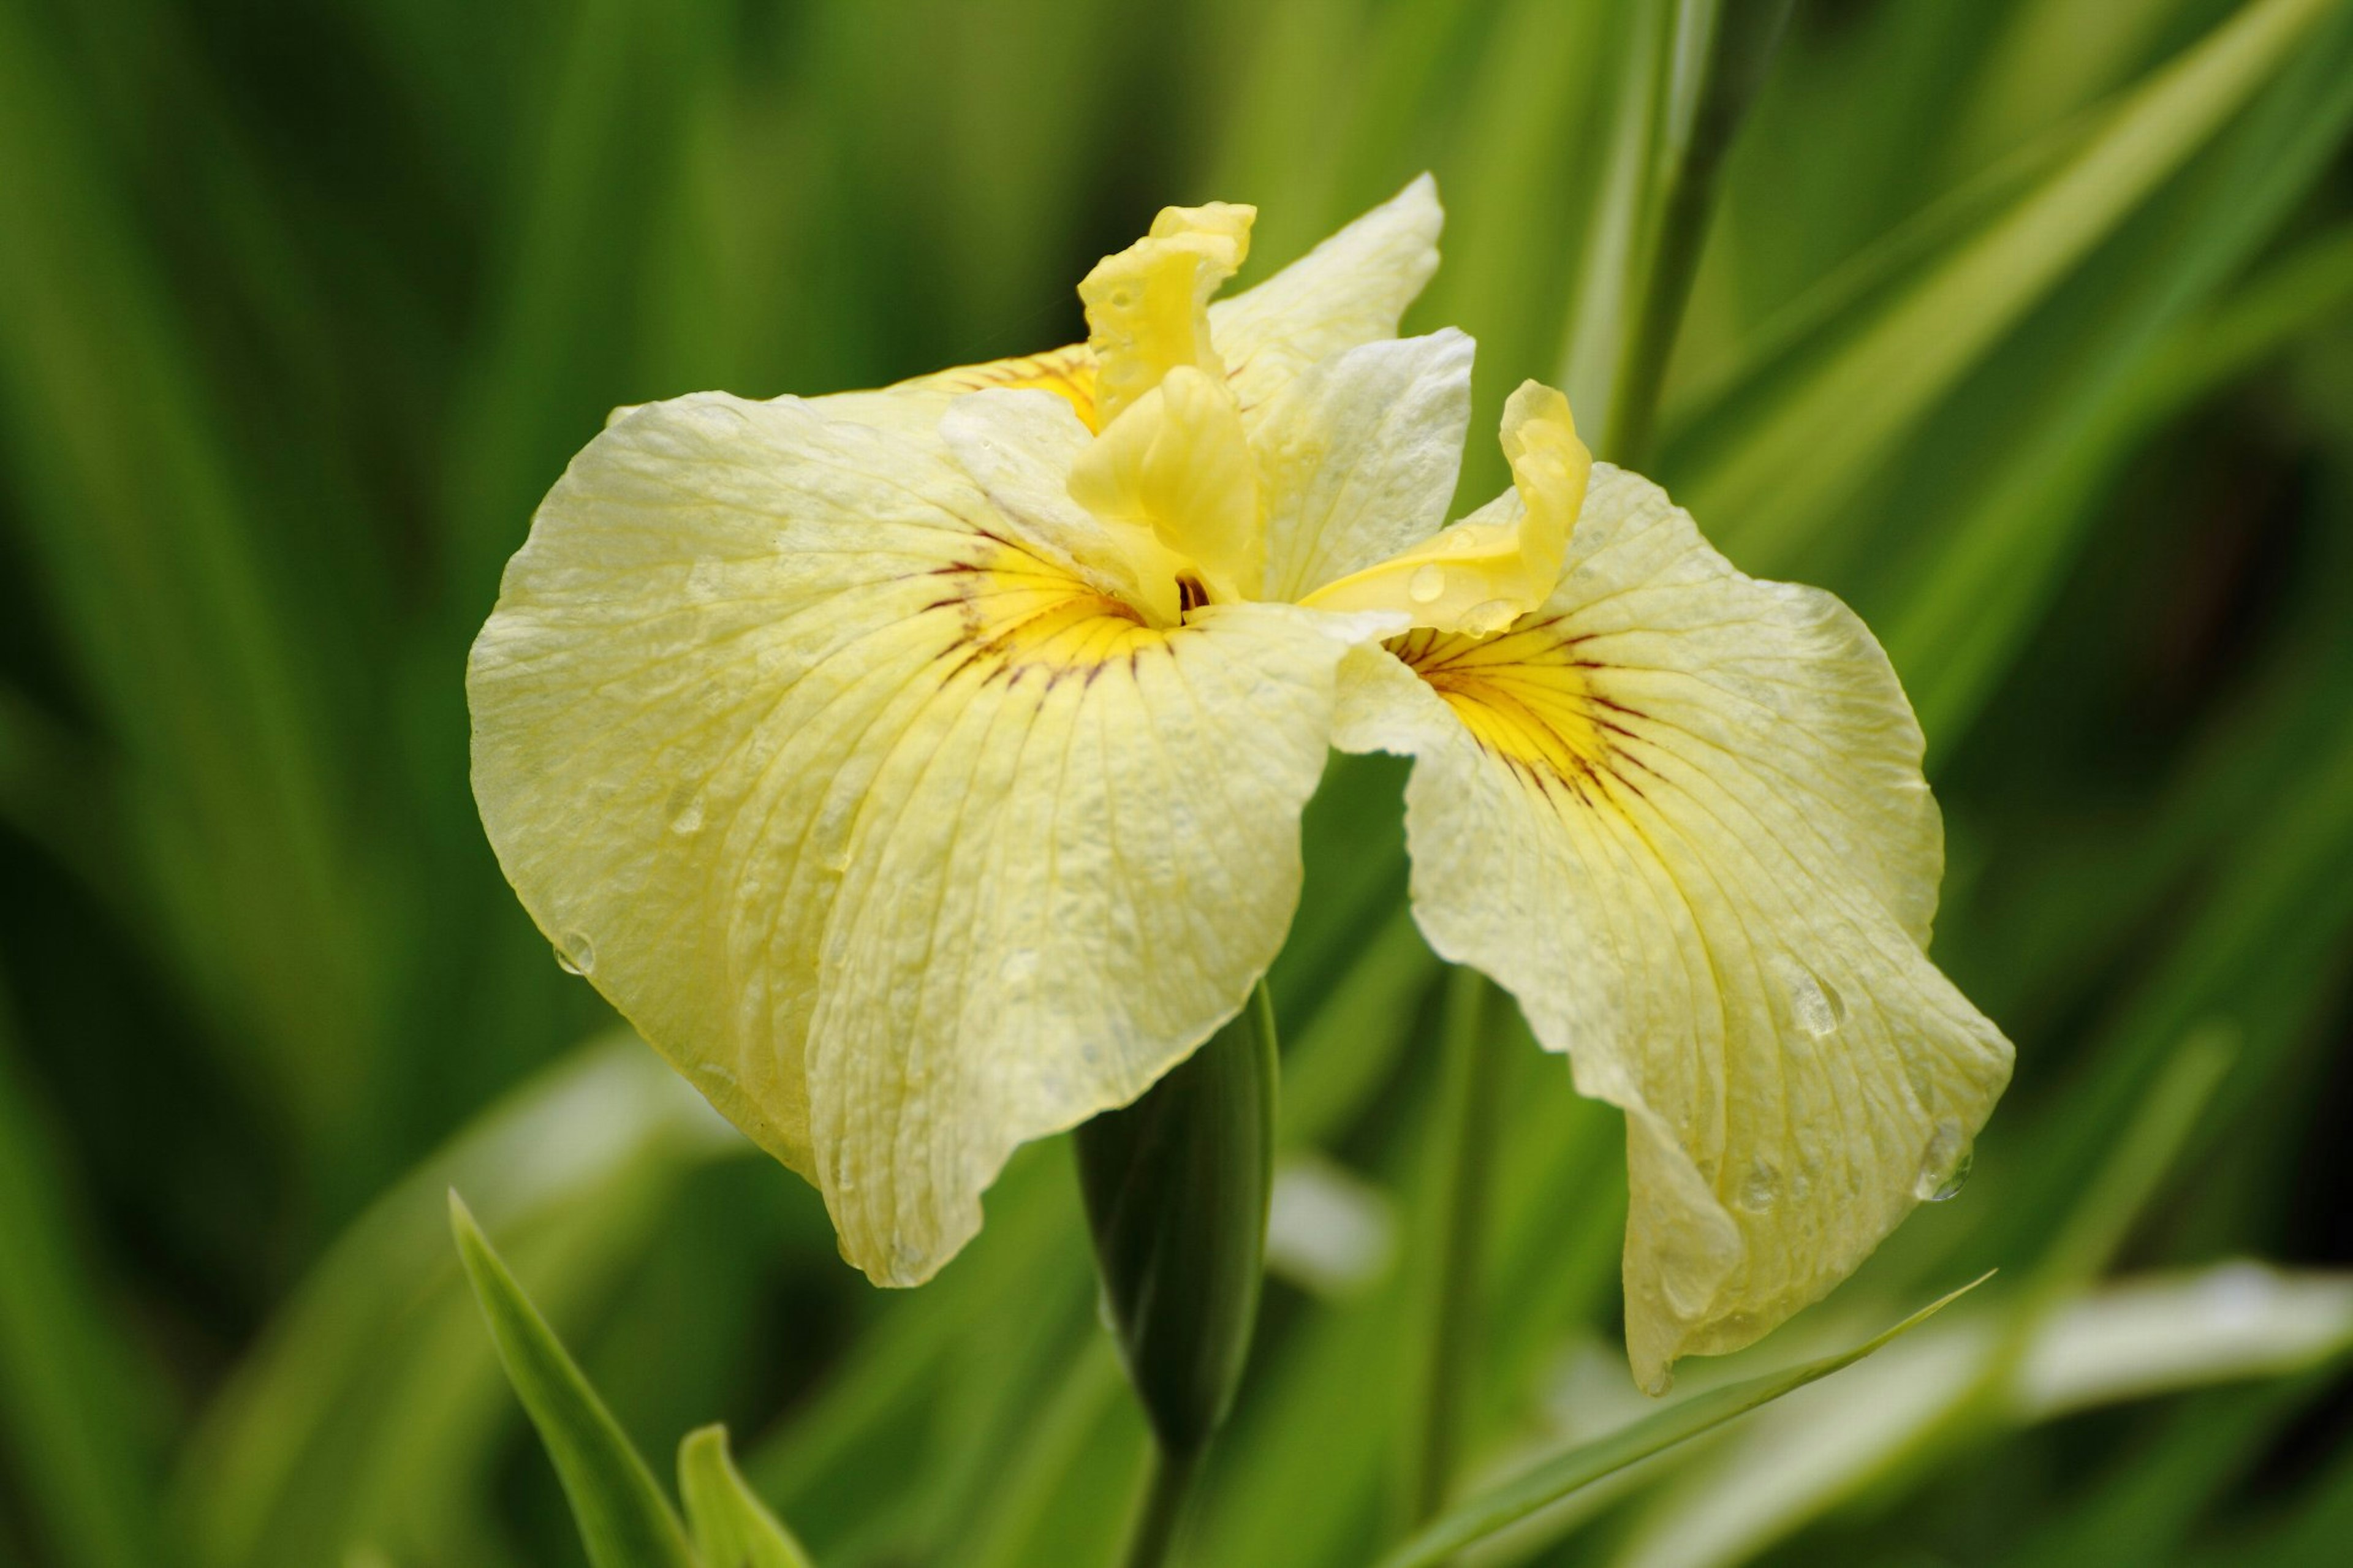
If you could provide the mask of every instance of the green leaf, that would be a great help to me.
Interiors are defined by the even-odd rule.
[[[2264,0],[2242,11],[2131,93],[2105,129],[2008,213],[1900,296],[1878,321],[1796,384],[1690,488],[1692,506],[1743,559],[1770,560],[1824,512],[1851,499],[1936,403],[2079,263],[2240,110],[2288,59],[2308,28],[2333,9],[2332,0]]]
[[[605,1299],[666,1215],[680,1180],[712,1161],[744,1157],[751,1149],[635,1036],[617,1031],[583,1047],[485,1110],[356,1219],[302,1278],[184,1441],[171,1501],[182,1557],[205,1568],[311,1568],[364,1539],[405,1563],[485,1561],[473,1500],[509,1413],[501,1377],[448,1239],[446,1193],[459,1186],[534,1280],[542,1305],[567,1313]]]
[[[511,1383],[538,1429],[562,1481],[593,1568],[699,1568],[681,1524],[644,1463],[560,1342],[497,1257],[454,1188],[449,1194],[450,1222],[461,1258]]]
[[[730,1457],[725,1426],[714,1424],[691,1432],[681,1443],[679,1459],[680,1489],[696,1551],[703,1568],[811,1568],[811,1559],[788,1530],[752,1491]]]
[[[1874,1338],[1845,1352],[1704,1393],[1554,1458],[1452,1510],[1381,1559],[1377,1568],[1437,1568],[1458,1552],[1586,1486],[1673,1446],[1691,1439],[1859,1361],[1922,1323],[1989,1277],[1985,1276],[1926,1306]]]
[[[1617,305],[1590,338],[1596,347],[1618,351],[1590,439],[1600,455],[1627,465],[1646,464],[1662,389],[1714,209],[1717,177],[1749,104],[1763,83],[1791,8],[1790,0],[1709,0],[1658,9],[1662,26],[1657,47],[1659,98],[1648,114],[1648,150],[1641,182],[1630,194],[1641,217],[1629,226],[1630,247],[1620,258],[1626,279],[1609,295]],[[1594,374],[1579,364],[1589,342],[1582,332],[1570,343],[1571,364],[1586,381]]]
[[[17,1499],[58,1568],[127,1568],[153,1560],[151,1463],[139,1394],[150,1385],[150,1371],[114,1323],[79,1253],[71,1195],[47,1128],[16,1066],[12,1010],[0,996],[0,1237],[5,1237],[5,1265],[0,1268],[0,1436],[20,1459]]]
[[[1948,523],[1915,479],[1888,503],[1925,548],[1906,552],[1905,586],[1876,624],[1933,743],[1948,745],[1989,698],[2090,539],[2103,489],[2131,477],[2159,423],[2199,388],[2166,363],[2167,342],[2279,226],[2340,148],[2353,112],[2353,34],[2343,14],[2312,37],[2238,124],[2137,223],[2132,245],[2100,258],[2073,284],[2063,321],[2046,311],[2031,335],[2011,342],[1951,409],[1953,426],[1974,432],[1941,456],[1943,481],[1973,500]],[[1971,424],[1969,411],[2008,404],[2010,416],[1989,425]]]
[[[322,1159],[359,1146],[340,1121],[357,1109],[355,1070],[381,1039],[372,990],[375,907],[351,895],[364,858],[342,833],[312,680],[346,655],[286,583],[302,530],[269,542],[259,529],[273,509],[250,485],[221,417],[231,395],[207,382],[194,331],[87,105],[88,89],[25,6],[0,5],[0,300],[45,301],[41,309],[0,308],[0,416],[11,434],[0,467],[15,572],[26,574],[62,639],[59,654],[126,765],[121,795],[153,924],[190,986],[215,1012],[214,1038],[254,1054],[250,1065],[302,1122]]]

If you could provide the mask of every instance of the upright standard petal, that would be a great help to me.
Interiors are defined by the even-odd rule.
[[[1398,320],[1438,266],[1436,241],[1443,221],[1433,180],[1426,174],[1261,285],[1208,306],[1211,342],[1195,363],[1223,362],[1249,423],[1255,425],[1258,409],[1307,365],[1356,344],[1395,336]],[[950,402],[966,393],[997,388],[1050,392],[1069,403],[1090,430],[1099,430],[1117,410],[1118,395],[1105,396],[1095,349],[1083,342],[1036,353],[943,370],[876,389],[837,393],[814,400],[832,417],[853,420],[926,441]],[[1208,215],[1212,228],[1198,273],[1188,273],[1182,283],[1187,293],[1204,281],[1213,284],[1233,269],[1217,251],[1215,228],[1221,224],[1236,242],[1231,260],[1238,263],[1246,246],[1246,225],[1232,222],[1242,208],[1214,203],[1201,209],[1168,209],[1178,214]],[[1174,347],[1185,335],[1172,323],[1165,339]]]
[[[1648,480],[1597,464],[1559,588],[1539,610],[1486,640],[1424,630],[1353,657],[1345,672],[1338,745],[1415,754],[1408,796],[1414,910],[1440,953],[1482,969],[1515,994],[1542,1043],[1570,1054],[1577,1089],[1626,1110],[1631,1198],[1625,1260],[1628,1344],[1638,1379],[1656,1392],[1679,1356],[1746,1345],[1840,1281],[1921,1198],[1948,1185],[2010,1074],[2010,1047],[1923,954],[1941,865],[1941,827],[1920,770],[1922,739],[1885,657],[1860,622],[1828,594],[1741,576]]]
[[[1298,891],[1297,816],[1320,773],[1338,662],[1361,626],[1282,606],[1237,606],[1162,631],[1060,562],[1031,548],[938,444],[913,443],[795,402],[749,403],[712,394],[637,409],[591,442],[544,502],[469,663],[477,799],[501,864],[548,938],[732,1121],[821,1186],[851,1261],[891,1284],[927,1278],[978,1225],[980,1194],[1014,1146],[1133,1098],[1236,1011],[1279,947]]]
[[[1263,597],[1294,602],[1316,587],[1417,545],[1440,531],[1456,485],[1471,406],[1470,378],[1475,344],[1467,335],[1450,328],[1423,337],[1361,343],[1306,369],[1270,403],[1254,433],[1267,533]]]
[[[1590,454],[1577,436],[1565,395],[1530,380],[1506,400],[1500,443],[1514,471],[1514,489],[1470,517],[1403,552],[1317,587],[1301,602],[1336,612],[1389,608],[1407,614],[1415,626],[1483,636],[1500,630],[1543,603],[1560,579],[1570,529],[1583,500],[1591,465]]]
[[[1423,174],[1385,204],[1365,214],[1263,283],[1208,306],[1209,324],[1247,421],[1253,425],[1268,402],[1306,367],[1357,344],[1394,337],[1403,314],[1436,269],[1443,216],[1432,177]]]

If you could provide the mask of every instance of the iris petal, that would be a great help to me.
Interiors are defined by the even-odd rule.
[[[1307,367],[1350,347],[1396,336],[1403,314],[1436,270],[1443,216],[1432,177],[1423,174],[1385,204],[1364,214],[1268,280],[1208,306],[1209,325],[1248,424],[1252,426],[1270,400]]]
[[[1208,307],[1212,339],[1241,405],[1246,424],[1255,426],[1259,409],[1309,365],[1355,345],[1394,337],[1401,315],[1436,269],[1442,216],[1433,181],[1425,174],[1262,283]],[[814,400],[832,417],[852,419],[917,439],[927,438],[947,405],[963,394],[991,388],[1049,391],[1069,402],[1090,429],[1100,429],[1107,418],[1099,407],[1098,363],[1093,350],[1083,342],[1031,354],[951,368],[870,391],[841,393]]]
[[[1294,601],[1329,581],[1381,561],[1425,540],[1440,529],[1455,489],[1470,415],[1472,340],[1451,328],[1422,337],[1369,342],[1344,351],[1300,374],[1268,406],[1254,433],[1266,517],[1265,597]]]
[[[1657,1390],[1677,1356],[1738,1349],[1831,1289],[1952,1172],[2009,1077],[2011,1048],[1923,953],[1943,857],[1937,814],[1920,773],[1921,736],[1885,658],[1861,622],[1828,594],[1741,576],[1648,480],[1597,464],[1558,589],[1539,610],[1488,639],[1421,631],[1351,657],[1336,744],[1414,754],[1408,800],[1415,915],[1440,953],[1482,969],[1515,994],[1542,1043],[1569,1054],[1578,1089],[1626,1110],[1631,1197],[1625,1260],[1629,1348],[1639,1379]]]
[[[1014,1146],[1130,1100],[1236,1011],[1279,947],[1299,889],[1298,814],[1322,770],[1338,662],[1364,626],[1282,605],[1214,607],[1164,631],[1022,538],[943,448],[825,415],[817,405],[700,395],[638,408],[582,452],[542,507],[469,662],[476,796],[500,861],[541,928],[671,1062],[749,1135],[821,1185],[851,1261],[891,1284],[927,1278],[979,1224],[979,1194]]]

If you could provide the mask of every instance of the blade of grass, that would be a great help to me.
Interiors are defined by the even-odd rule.
[[[2168,1412],[2162,1427],[2094,1480],[2070,1509],[2045,1521],[2011,1562],[2022,1568],[2063,1568],[2090,1561],[2151,1563],[2176,1561],[2200,1516],[2232,1482],[2258,1463],[2291,1420],[2313,1402],[2333,1376],[2308,1374],[2256,1386],[2202,1394]]]
[[[1652,1455],[1702,1435],[1803,1386],[1852,1364],[1919,1325],[1983,1281],[1979,1279],[1929,1304],[1881,1334],[1844,1352],[1705,1393],[1682,1402],[1597,1441],[1551,1458],[1525,1474],[1464,1502],[1381,1558],[1377,1568],[1436,1568],[1460,1551],[1582,1488]]]
[[[2334,8],[2332,0],[2258,0],[2130,93],[2105,129],[2002,218],[1904,293],[1869,329],[1792,387],[1777,406],[1684,486],[1693,508],[1742,559],[1769,562],[1785,553],[1809,523],[1853,496],[1922,416],[2040,299],[2242,108],[2289,58],[2302,37]]]
[[[2173,224],[2153,258],[2111,292],[2113,325],[2092,339],[2089,353],[2072,362],[2046,351],[2034,369],[2042,385],[2017,395],[2048,412],[2028,427],[2009,453],[1993,455],[1992,477],[1980,499],[1910,568],[1911,586],[1883,623],[1892,659],[1905,672],[1925,726],[1939,743],[1968,720],[1989,691],[2084,542],[2098,488],[2115,479],[2170,409],[2154,399],[2189,387],[2158,384],[2152,374],[2170,331],[2185,321],[2292,209],[2339,145],[2353,111],[2353,29],[2339,23],[2313,42],[2201,174],[2191,200],[2168,213]]]
[[[1464,1407],[1476,1389],[1487,1237],[1503,1043],[1487,1019],[1501,1007],[1492,982],[1475,970],[1458,966],[1448,973],[1438,1042],[1442,1080],[1433,1110],[1430,1153],[1416,1233],[1419,1267],[1410,1271],[1422,1284],[1408,1321],[1405,1344],[1418,1363],[1417,1419],[1409,1428],[1404,1484],[1416,1525],[1437,1515],[1451,1496],[1464,1435]]]
[[[548,1302],[565,1308],[602,1294],[660,1215],[680,1174],[701,1163],[749,1150],[633,1036],[589,1045],[498,1102],[369,1209],[311,1270],[206,1411],[183,1448],[173,1490],[174,1537],[185,1560],[214,1568],[310,1568],[359,1538],[425,1561],[465,1558],[470,1506],[505,1408],[497,1370],[448,1245],[445,1191],[462,1184],[532,1268]]]
[[[153,1372],[123,1339],[81,1257],[57,1152],[19,1075],[9,1002],[0,995],[0,1237],[5,1237],[6,1264],[0,1270],[0,1428],[13,1455],[23,1504],[57,1568],[134,1568],[159,1562],[150,1470],[156,1458],[136,1394],[153,1384]]]
[[[1658,405],[1714,209],[1717,178],[1746,109],[1765,79],[1790,11],[1790,0],[1707,0],[1679,6],[1665,53],[1668,68],[1654,152],[1646,237],[1636,252],[1633,326],[1617,364],[1594,447],[1615,461],[1632,467],[1648,463]]]
[[[593,1568],[699,1568],[681,1525],[642,1460],[554,1332],[500,1260],[453,1187],[448,1195],[450,1223],[461,1260],[513,1389],[535,1425],[564,1485]]]
[[[1850,1531],[1860,1515],[1884,1515],[1898,1539],[1918,1541],[1909,1500],[1934,1494],[1936,1482],[1971,1472],[1975,1457],[2023,1452],[2022,1429],[2081,1411],[2247,1379],[2288,1379],[2250,1393],[2259,1401],[2285,1393],[2341,1358],[2353,1317],[2342,1280],[2281,1279],[2282,1294],[2310,1287],[2328,1295],[2326,1324],[2305,1324],[2301,1342],[2269,1359],[2248,1358],[2242,1334],[2214,1332],[2212,1321],[2232,1314],[2232,1298],[2248,1303],[2241,1321],[2265,1324],[2272,1308],[2246,1298],[2242,1265],[2225,1265],[2184,1279],[2132,1279],[2069,1301],[2033,1338],[2026,1372],[2004,1384],[2002,1404],[1989,1411],[1973,1397],[2015,1321],[2009,1309],[1941,1322],[1840,1380],[1817,1386],[1765,1414],[1645,1502],[1611,1561],[1614,1568],[1722,1568],[1756,1560],[1794,1537],[1798,1557],[1810,1561],[1802,1531],[1835,1517]],[[2120,1346],[2147,1355],[2147,1375],[2135,1379],[2052,1376],[2061,1362],[2082,1363],[2090,1345],[2114,1359]],[[2004,1562],[2038,1537],[2047,1509],[2030,1512],[2020,1542],[1987,1545]],[[2152,1299],[2168,1297],[2183,1308],[2163,1330],[2150,1323]],[[1577,1521],[1562,1521],[1552,1531],[1514,1538],[1514,1547],[1536,1551]],[[2305,1314],[2292,1308],[2280,1316],[2281,1326]]]
[[[8,417],[20,525],[74,671],[127,762],[122,795],[147,874],[150,908],[194,993],[213,1005],[218,1041],[251,1050],[247,1070],[299,1116],[323,1163],[338,1158],[337,1139],[361,1137],[346,1121],[375,1032],[369,916],[331,797],[340,782],[320,741],[287,591],[253,529],[269,508],[248,489],[215,419],[182,318],[128,209],[121,183],[46,41],[15,6],[0,7],[0,295],[42,306],[0,310],[0,407]]]
[[[714,1425],[691,1431],[682,1441],[679,1458],[680,1491],[701,1568],[813,1568],[809,1557],[791,1533],[752,1491],[730,1458],[725,1426]]]

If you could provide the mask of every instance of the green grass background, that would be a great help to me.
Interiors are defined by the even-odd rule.
[[[1086,1563],[1114,1541],[1142,1440],[1099,1328],[1066,1150],[1029,1150],[992,1194],[984,1237],[933,1287],[885,1297],[838,1262],[815,1194],[713,1125],[548,951],[498,877],[467,794],[461,659],[537,498],[611,405],[716,386],[755,396],[857,386],[1077,336],[1075,278],[1171,200],[1259,203],[1253,278],[1428,167],[1449,205],[1445,268],[1408,325],[1461,324],[1480,337],[1481,429],[1523,375],[1563,381],[1601,430],[1675,82],[1664,0],[0,0],[0,1560],[70,1568],[571,1564],[579,1550],[459,1275],[441,1195],[454,1180],[648,1452],[723,1417],[754,1480],[828,1565]],[[1728,164],[1648,464],[1742,567],[1831,586],[1879,630],[1922,711],[1951,847],[1936,956],[2019,1043],[2019,1071],[1959,1200],[1920,1213],[1848,1288],[1738,1364],[1775,1365],[1882,1323],[1989,1266],[2006,1272],[1861,1393],[1793,1403],[1771,1443],[1733,1435],[1661,1459],[1480,1560],[1568,1563],[2329,1563],[2353,1541],[2353,1401],[2345,1387],[2353,1196],[2353,5],[2332,0],[1805,0]],[[1361,1564],[1400,1524],[1397,1469],[1424,1300],[1434,964],[1403,918],[1395,767],[1338,764],[1309,821],[1310,893],[1272,986],[1286,1031],[1285,1139],[1352,1170],[1396,1224],[1398,1264],[1336,1297],[1279,1282],[1193,1545],[1201,1564]],[[1513,1025],[1471,1454],[1500,1467],[1630,1409],[1615,1340],[1620,1133]],[[2019,1369],[2111,1286],[2254,1257],[2295,1272],[2189,1275],[2120,1378],[2063,1397]],[[1464,493],[1492,492],[1501,462],[1476,441]]]

